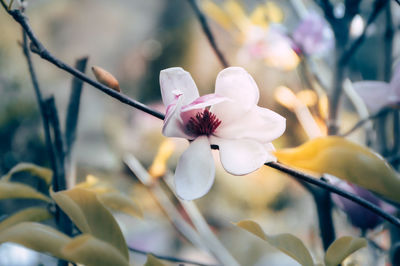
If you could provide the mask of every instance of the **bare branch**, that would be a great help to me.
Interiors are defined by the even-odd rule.
[[[339,195],[356,203],[373,212],[377,215],[381,217],[394,225],[400,228],[400,219],[386,212],[382,209],[376,205],[371,203],[368,201],[356,195],[343,190],[325,181],[318,179],[306,174],[290,168],[280,163],[271,162],[264,164],[271,167],[275,169],[307,182],[325,189],[331,192]]]
[[[219,60],[224,68],[227,68],[229,65],[225,58],[223,54],[220,50],[217,45],[214,37],[211,31],[206,19],[204,15],[198,6],[196,2],[196,0],[188,0],[198,19],[206,36],[216,55]]]

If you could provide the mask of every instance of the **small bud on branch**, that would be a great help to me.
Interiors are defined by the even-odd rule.
[[[102,84],[107,86],[112,89],[116,91],[121,92],[118,80],[110,73],[102,68],[95,66],[92,67],[92,72],[93,72],[98,82],[102,83]]]

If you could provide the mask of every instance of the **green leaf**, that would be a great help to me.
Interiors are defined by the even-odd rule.
[[[259,224],[253,221],[249,220],[244,220],[237,223],[236,225],[241,228],[246,230],[264,240],[273,246],[289,256],[304,266],[313,266],[314,264],[313,260],[309,252],[301,240],[295,236],[287,233],[283,234],[275,235],[267,235],[262,229]]]
[[[32,208],[27,208],[20,211],[8,217],[2,221],[0,223],[0,231],[2,231],[12,226],[21,222],[29,221],[34,222],[38,222],[46,220],[52,218],[53,216],[46,208],[34,207],[30,207]]]
[[[18,198],[29,199],[36,199],[51,202],[51,199],[43,194],[37,191],[31,187],[23,184],[21,183],[17,183],[4,181],[0,181],[0,200],[5,199],[14,199]]]
[[[367,246],[367,241],[363,238],[354,238],[350,236],[345,236],[335,240],[335,241],[331,244],[326,252],[324,259],[326,266],[336,266],[342,263],[343,260],[351,254],[360,249]]]
[[[378,154],[367,148],[337,136],[331,136],[313,139],[300,146],[295,148],[276,151],[275,154],[279,161],[288,165],[305,170],[307,170],[321,174],[326,173],[348,181],[375,192],[395,201],[400,202],[400,177],[386,161]]]
[[[84,189],[76,188],[71,190],[61,191],[56,193],[51,192],[52,197],[60,207],[70,218],[82,233],[90,234],[99,239],[110,244],[120,251],[126,259],[129,259],[129,252],[125,240],[119,227],[116,221],[112,215],[98,199],[95,193]]]
[[[125,258],[120,251],[108,243],[98,239],[90,235],[85,234],[77,237],[73,239],[66,245],[65,245],[61,251],[64,256],[70,260],[88,266],[129,266],[129,258]]]
[[[5,175],[1,178],[5,181],[9,181],[12,176],[13,175],[19,172],[28,172],[33,175],[37,176],[45,181],[47,185],[51,185],[53,173],[50,169],[38,166],[34,164],[28,163],[20,163],[15,166]]]
[[[107,192],[109,193],[105,193],[99,194],[97,195],[99,200],[106,206],[112,209],[123,212],[129,215],[140,218],[143,218],[143,214],[139,206],[129,197],[119,192]]]
[[[0,232],[0,243],[11,242],[19,244],[36,251],[41,252],[49,253],[59,258],[66,259],[61,252],[62,247],[67,244],[70,240],[70,238],[64,234],[48,226],[33,222],[22,222],[6,229]]]
[[[165,266],[165,264],[164,264],[157,258],[151,254],[147,254],[147,260],[145,264],[143,265],[146,266]]]
[[[39,252],[48,253],[58,258],[65,260],[83,264],[89,266],[106,266],[110,265],[121,266],[128,266],[129,264],[128,259],[123,256],[120,251],[111,245],[90,235],[81,235],[72,239],[64,234],[48,226],[33,222],[23,222],[6,229],[0,232],[0,243],[11,242],[19,244]]]

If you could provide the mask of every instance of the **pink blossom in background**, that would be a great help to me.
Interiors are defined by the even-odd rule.
[[[254,25],[248,29],[246,33],[246,37],[244,41],[243,48],[238,52],[239,60],[245,62],[249,62],[255,59],[264,61],[269,66],[285,70],[290,70],[296,67],[299,61],[298,57],[293,49],[294,45],[293,41],[286,35],[283,28],[276,25],[271,25],[266,28]]]
[[[326,21],[319,15],[315,13],[310,13],[301,21],[293,33],[293,39],[295,43],[304,53],[308,55],[316,54],[320,54],[330,51],[334,46],[334,38],[333,33]]]
[[[356,91],[363,100],[370,112],[374,113],[378,111],[382,108],[388,105],[397,104],[400,102],[400,63],[395,69],[392,78],[390,82],[376,81],[362,81],[353,83],[354,90]]]
[[[177,195],[186,200],[192,200],[204,196],[210,189],[215,179],[215,167],[210,145],[218,145],[221,163],[226,171],[235,175],[245,175],[258,169],[266,162],[277,160],[271,153],[274,149],[271,141],[282,135],[286,126],[285,118],[268,109],[257,106],[259,98],[259,90],[254,80],[242,67],[232,67],[222,70],[217,77],[215,93],[206,95],[200,97],[196,86],[190,74],[181,68],[176,67],[163,70],[160,74],[160,83],[163,102],[167,109],[162,132],[165,136],[183,138],[190,140],[190,145],[180,158],[175,173],[174,183]]]

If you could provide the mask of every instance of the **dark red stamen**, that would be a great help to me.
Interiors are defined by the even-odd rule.
[[[208,135],[206,136],[213,134],[214,132],[218,127],[221,123],[221,121],[216,117],[217,116],[206,109],[202,112],[198,112],[194,117],[191,117],[186,125],[186,129],[189,134],[192,134],[197,136],[202,135]]]

